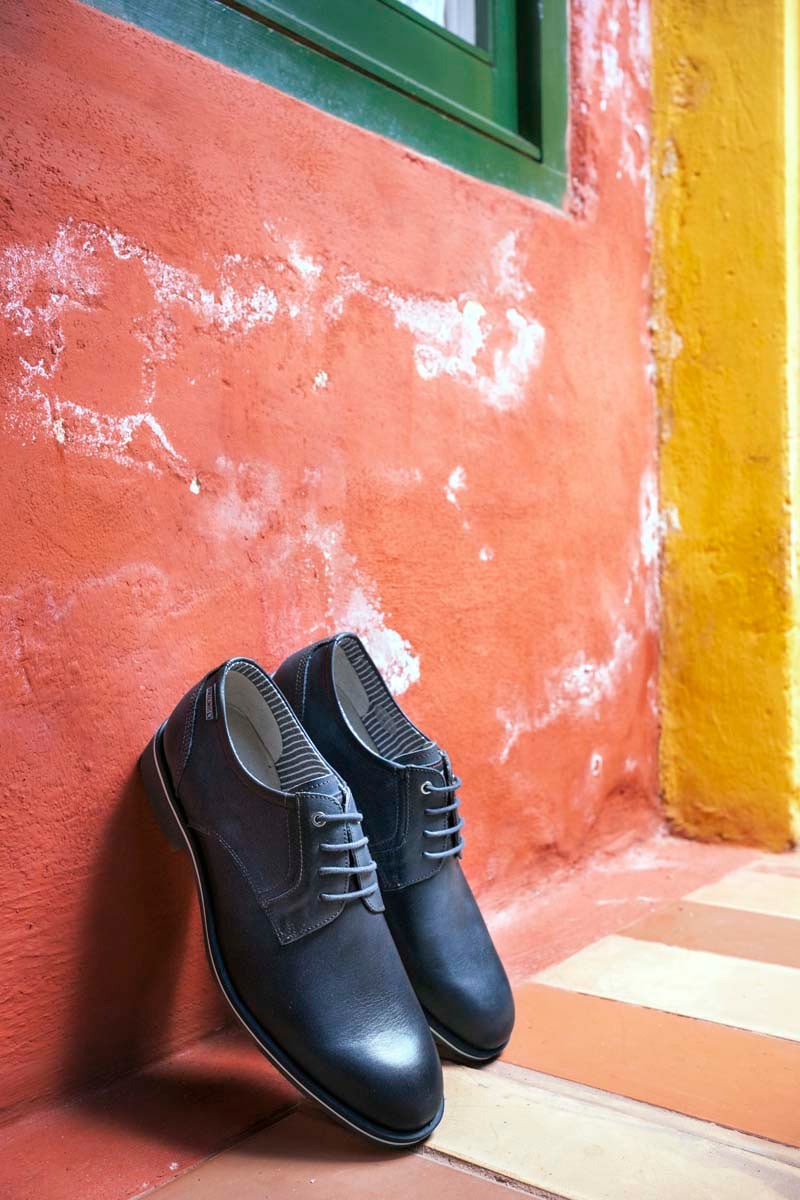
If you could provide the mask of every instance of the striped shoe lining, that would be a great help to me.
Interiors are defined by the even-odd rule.
[[[408,719],[394,700],[377,668],[361,643],[355,636],[347,636],[338,643],[354,670],[368,698],[369,706],[366,713],[359,715],[379,754],[386,758],[394,760],[404,755],[415,753],[430,747],[431,743]]]
[[[234,661],[227,669],[236,671],[249,680],[257,689],[270,708],[279,728],[282,742],[282,753],[275,763],[282,789],[287,792],[296,791],[315,781],[332,775],[328,763],[323,759],[270,678],[264,671],[245,661]]]

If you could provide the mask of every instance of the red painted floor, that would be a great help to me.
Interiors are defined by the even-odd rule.
[[[167,1181],[298,1103],[298,1093],[268,1064],[238,1029],[230,1029],[194,1044],[191,1048],[71,1103],[35,1113],[0,1130],[0,1196],[5,1200],[122,1200]]]

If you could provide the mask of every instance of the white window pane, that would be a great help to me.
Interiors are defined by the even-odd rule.
[[[408,6],[435,23],[440,25],[472,44],[476,44],[477,32],[476,11],[478,0],[405,0]]]
[[[405,0],[409,7],[439,25],[445,26],[445,14],[446,0]]]
[[[477,37],[476,24],[476,12],[477,0],[446,0],[445,11],[445,26],[449,30],[472,44],[476,44]]]

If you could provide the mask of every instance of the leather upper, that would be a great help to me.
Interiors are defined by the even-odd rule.
[[[305,648],[284,661],[274,677],[313,740],[353,791],[378,869],[388,923],[420,1001],[435,1020],[471,1046],[487,1051],[502,1047],[510,1035],[514,1018],[513,999],[507,977],[457,857],[427,858],[425,852],[452,844],[448,838],[430,839],[424,831],[444,830],[454,819],[452,814],[432,816],[429,809],[446,803],[445,798],[434,802],[422,789],[426,782],[445,788],[453,782],[449,761],[437,746],[433,764],[423,765],[387,759],[368,747],[349,722],[336,686],[333,666],[336,644],[355,635],[341,634]]]
[[[264,784],[247,772],[233,747],[226,721],[226,678],[243,660],[234,660],[209,675],[180,702],[164,728],[162,746],[177,799],[200,858],[210,897],[213,921],[225,965],[238,995],[263,1028],[309,1075],[358,1112],[397,1130],[413,1130],[433,1119],[441,1103],[441,1072],[427,1025],[385,921],[380,893],[340,902],[323,901],[320,894],[339,895],[369,882],[369,847],[351,851],[348,847],[362,837],[359,821],[325,823],[325,815],[356,812],[352,796],[341,778],[330,770],[290,794]],[[366,868],[363,873],[319,876],[320,867],[345,863]],[[342,844],[342,853],[322,848]]]

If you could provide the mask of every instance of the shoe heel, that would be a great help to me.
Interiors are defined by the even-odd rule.
[[[160,828],[167,839],[174,848],[185,852],[187,848],[185,839],[180,823],[173,810],[167,791],[169,784],[164,776],[164,769],[160,757],[159,745],[161,732],[160,729],[150,741],[139,759],[139,769],[150,804]]]

